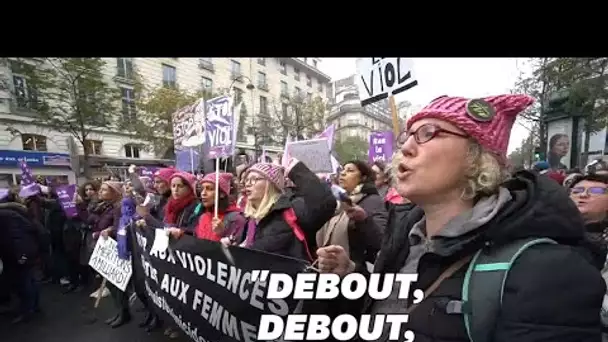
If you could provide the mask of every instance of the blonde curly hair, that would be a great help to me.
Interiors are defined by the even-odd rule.
[[[497,193],[500,185],[510,178],[510,174],[507,168],[501,165],[495,155],[485,150],[475,141],[471,140],[466,158],[468,166],[465,175],[465,183],[461,197],[465,200],[469,200]],[[393,156],[389,168],[389,173],[394,176],[404,155],[398,150]],[[392,182],[391,186],[396,186],[396,177],[392,177]]]
[[[475,141],[471,141],[469,147],[466,159],[467,159],[468,167],[465,174],[466,179],[466,183],[461,197],[466,200],[474,199],[479,197],[488,196],[497,193],[500,185],[510,178],[510,174],[507,168],[500,164],[497,157],[493,154],[485,150],[480,144]]]

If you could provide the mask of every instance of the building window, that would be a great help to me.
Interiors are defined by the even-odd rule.
[[[323,85],[320,83],[319,82],[318,88],[318,92],[323,93]]]
[[[207,70],[213,72],[214,70],[212,59],[213,58],[207,57],[205,58],[199,58],[199,68]]]
[[[176,88],[177,84],[176,79],[176,68],[172,66],[164,64],[162,64],[163,78],[163,86],[169,88]]]
[[[280,67],[281,71],[280,69],[281,74],[286,75],[287,75],[287,66],[285,62],[280,62]]]
[[[307,101],[311,102],[312,100],[312,93],[308,92],[307,95]]]
[[[203,77],[202,78],[202,90],[206,92],[212,92],[213,86],[213,81],[211,78]]]
[[[359,98],[358,94],[350,93],[348,93],[344,95],[343,99],[346,100],[358,100]]]
[[[85,145],[84,146],[85,152],[89,155],[101,155],[102,153],[102,141],[96,140],[87,140]]]
[[[28,85],[26,79],[22,76],[17,75],[13,75],[13,83],[15,91],[15,97],[18,108],[27,108],[34,109],[38,101],[37,93],[34,88]]]
[[[281,81],[281,95],[288,96],[288,86],[287,82],[283,81]]]
[[[300,70],[295,68],[294,69],[294,79],[297,81],[301,80],[300,79]]]
[[[312,79],[310,75],[305,76],[307,77],[307,86],[310,87],[312,86]]]
[[[47,151],[47,140],[46,136],[33,134],[22,134],[21,136],[22,140],[23,150],[32,151]]]
[[[285,118],[288,114],[288,109],[289,105],[286,103],[282,103],[282,114]]]
[[[136,106],[134,94],[134,90],[126,88],[121,88],[122,98],[122,109],[123,119],[127,121],[131,121],[132,122],[136,120]]]
[[[266,64],[266,58],[257,58],[257,63],[260,65],[265,66]]]
[[[133,63],[132,58],[117,58],[117,76],[127,79],[133,79]]]
[[[299,87],[295,87],[294,90],[294,92],[296,96],[300,96],[301,94],[301,89]]]
[[[266,97],[262,96],[260,96],[259,101],[260,109],[260,113],[263,114],[267,114],[268,112],[268,102]]]
[[[258,72],[258,87],[261,88],[265,88],[267,84],[266,75],[266,74],[262,72]]]
[[[237,78],[241,76],[241,65],[238,61],[232,60],[231,61],[231,69],[232,79]]]
[[[125,152],[125,156],[128,158],[140,158],[140,148],[138,145],[132,144],[127,144],[125,145],[124,146]]]

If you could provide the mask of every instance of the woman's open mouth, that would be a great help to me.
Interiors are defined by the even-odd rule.
[[[401,180],[403,180],[412,172],[410,168],[406,165],[402,163],[401,162],[398,166],[397,178]]]

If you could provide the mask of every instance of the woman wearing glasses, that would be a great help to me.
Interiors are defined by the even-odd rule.
[[[583,221],[563,188],[553,181],[524,171],[509,179],[506,154],[511,129],[517,115],[533,103],[533,99],[524,95],[500,95],[477,100],[444,96],[433,101],[408,121],[406,129],[400,136],[402,159],[398,166],[396,187],[400,194],[417,205],[407,216],[397,219],[391,212],[382,247],[374,266],[374,273],[395,273],[418,274],[417,281],[411,285],[409,299],[398,298],[400,286],[396,285],[388,298],[375,300],[364,296],[354,312],[355,301],[331,303],[333,308],[342,303],[344,312],[370,314],[376,319],[382,314],[409,314],[408,322],[401,326],[399,339],[419,342],[434,341],[600,341],[600,308],[605,289],[600,273],[579,251],[584,241]],[[341,246],[331,246],[318,249],[320,271],[343,275],[354,272],[366,273],[364,266],[349,260]],[[383,324],[384,328],[375,341],[385,341],[392,334],[390,324]],[[487,262],[494,255],[497,261]],[[500,255],[510,256],[501,260]]]
[[[570,196],[584,219],[587,236],[592,243],[596,258],[596,263],[599,268],[603,267],[606,259],[606,255],[608,251],[608,226],[607,222],[608,206],[608,176],[593,174],[575,177],[570,187]]]
[[[245,247],[300,259],[309,260],[315,244],[315,234],[333,215],[336,205],[335,199],[329,187],[325,184],[307,167],[302,163],[293,159],[285,170],[282,166],[271,163],[258,163],[250,167],[243,176],[247,201],[244,212],[247,219],[243,235],[239,241],[229,241],[223,238],[222,243],[239,243]],[[297,197],[290,196],[284,193],[286,181],[286,176],[298,187]]]
[[[586,233],[590,243],[590,250],[593,252],[596,266],[602,269],[602,275],[608,283],[608,268],[606,265],[606,257],[608,250],[608,223],[607,219],[608,209],[608,176],[599,174],[591,174],[589,175],[576,177],[572,182],[570,190],[570,195],[572,199],[581,213],[585,222]],[[608,341],[608,295],[605,295],[602,305],[602,309],[601,313],[603,328],[603,341]]]

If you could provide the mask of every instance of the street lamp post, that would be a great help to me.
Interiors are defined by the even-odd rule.
[[[233,96],[233,90],[234,84],[238,81],[243,81],[243,79],[247,80],[249,82],[246,86],[246,89],[251,90],[255,89],[255,86],[253,85],[253,81],[248,77],[244,75],[238,75],[240,76],[233,77],[233,79],[228,89],[230,95]],[[254,134],[254,145],[255,153],[257,156],[257,135]],[[240,113],[233,113],[234,116],[239,115],[239,125],[241,120],[244,118],[240,118]],[[235,162],[235,157],[233,154],[233,161],[232,163],[234,166]],[[253,96],[252,99],[252,105],[251,109],[253,110],[254,105],[253,102]],[[238,130],[238,127],[233,128],[237,130]],[[233,103],[233,111],[234,109],[234,101]],[[235,139],[237,138],[236,136]]]

